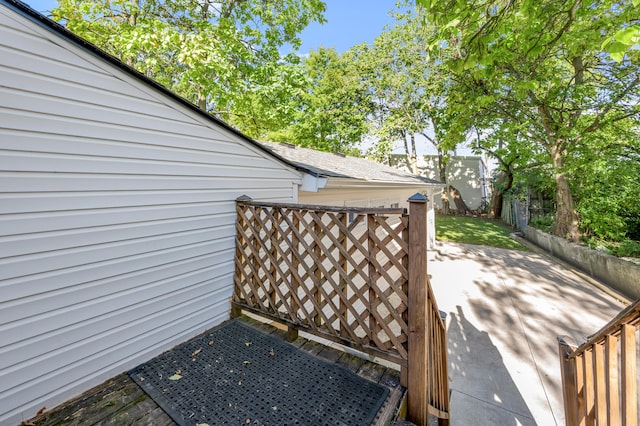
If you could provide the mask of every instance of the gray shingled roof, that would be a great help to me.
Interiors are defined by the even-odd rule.
[[[353,179],[375,182],[387,183],[423,184],[441,186],[442,182],[411,174],[399,169],[381,164],[362,158],[354,157],[314,150],[284,143],[259,142],[271,151],[312,174],[317,176]]]

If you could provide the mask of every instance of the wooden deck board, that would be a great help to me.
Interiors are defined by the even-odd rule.
[[[75,398],[22,424],[27,425],[40,426],[63,425],[138,425],[171,426],[176,425],[172,420],[125,372]],[[383,406],[379,412],[373,424],[379,426],[392,424],[395,419],[398,407],[405,393],[399,382],[399,371],[377,364],[325,345],[299,337],[292,344],[302,350],[329,362],[339,365],[367,379],[388,387],[390,392]],[[285,339],[286,331],[250,318],[242,317],[243,321],[264,332]]]
[[[24,423],[38,426],[67,425],[105,424],[145,424],[136,422],[158,409],[153,416],[153,424],[174,424],[170,418],[148,396],[145,392],[124,373],[123,373],[88,391],[80,396],[61,405],[50,411],[46,411],[41,416]],[[113,421],[117,419],[118,423]]]
[[[357,373],[361,367],[366,361],[361,358],[351,354],[344,352],[336,362],[339,365],[353,372],[353,373]]]

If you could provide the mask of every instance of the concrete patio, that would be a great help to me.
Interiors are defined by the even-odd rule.
[[[601,287],[592,280],[558,261],[536,251],[528,252],[462,244],[438,243],[436,250],[429,253],[428,272],[439,307],[447,316],[452,425],[565,425],[556,336],[565,334],[580,343],[611,320],[629,302]]]

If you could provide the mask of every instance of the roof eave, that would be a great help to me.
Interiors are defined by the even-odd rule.
[[[0,4],[3,4],[41,26],[53,32],[73,44],[96,56],[127,73],[189,109],[196,114],[202,116],[239,137],[243,140],[259,150],[272,157],[289,167],[299,172],[316,175],[313,171],[307,169],[290,161],[262,145],[228,124],[205,111],[186,99],[180,96],[153,80],[87,41],[73,33],[63,26],[43,15],[20,0],[0,0]]]

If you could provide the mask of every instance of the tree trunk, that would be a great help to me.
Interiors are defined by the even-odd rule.
[[[471,214],[471,211],[466,204],[463,199],[460,193],[456,188],[449,184],[449,192],[456,206],[457,213],[467,214]]]
[[[128,15],[127,20],[130,26],[135,28],[137,25],[137,19],[139,11],[139,5],[138,0],[131,0],[132,10],[132,14]],[[133,68],[136,62],[136,58],[130,54],[125,55],[124,62],[129,66]]]
[[[418,175],[417,154],[416,150],[415,135],[411,133],[411,171],[414,175]]]
[[[411,170],[410,158],[409,153],[409,147],[406,134],[404,131],[401,131],[402,139],[404,144],[405,164],[408,170]]]
[[[489,218],[500,218],[503,202],[504,195],[513,185],[514,176],[513,175],[513,171],[510,166],[509,169],[500,171],[493,188],[488,215]]]
[[[491,198],[488,215],[489,218],[500,218],[501,214],[502,206],[504,198],[504,194],[502,191],[493,189],[494,191],[491,196]]]
[[[564,163],[564,158],[557,148],[552,153],[553,162],[555,173],[555,179],[557,187],[556,200],[557,204],[556,215],[556,222],[554,234],[573,242],[577,242],[581,239],[578,225],[579,221],[578,215],[576,211],[568,179],[566,175],[563,171]]]
[[[402,132],[405,154],[405,162],[409,172],[415,175],[418,175],[417,158],[415,144],[415,135],[410,135],[411,143],[410,146],[407,139],[409,135],[408,136],[406,132]]]
[[[447,215],[451,214],[450,209],[450,204],[448,196],[448,187],[445,186],[441,193],[442,215]]]
[[[444,157],[444,152],[438,147],[438,162],[439,178],[440,182],[447,183],[446,168],[447,162]],[[448,184],[443,190],[441,194],[441,199],[443,214],[448,216],[450,213],[450,202],[448,197],[449,189]]]

